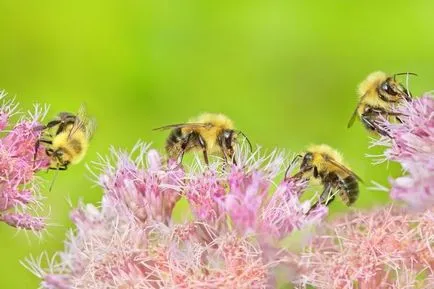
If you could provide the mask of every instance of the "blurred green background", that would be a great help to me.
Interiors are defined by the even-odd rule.
[[[99,126],[85,162],[59,175],[53,191],[44,193],[51,208],[52,222],[62,226],[52,227],[41,241],[30,239],[5,225],[0,225],[1,289],[37,288],[38,280],[17,262],[30,254],[37,255],[44,249],[51,253],[62,249],[65,232],[70,225],[67,197],[75,204],[79,198],[96,203],[101,199],[101,189],[92,187],[84,164],[97,159],[97,153],[106,154],[110,145],[129,148],[139,139],[153,142],[156,147],[162,148],[166,134],[150,131],[154,127],[183,121],[203,111],[222,112],[232,117],[238,127],[246,132],[251,140],[267,148],[280,147],[299,152],[309,143],[327,143],[341,150],[351,166],[365,181],[357,207],[367,207],[387,201],[387,193],[366,190],[372,179],[386,185],[388,176],[400,174],[397,166],[373,166],[364,155],[378,153],[382,150],[368,149],[369,139],[359,122],[350,131],[345,128],[356,103],[355,87],[368,73],[380,69],[390,73],[408,71],[417,72],[420,77],[411,79],[410,89],[416,94],[432,89],[434,40],[432,15],[434,2],[430,1],[383,1],[81,1],[10,1],[0,0],[0,86],[29,109],[34,102],[51,104],[50,118],[60,111],[76,111],[81,103],[85,102],[90,113],[97,118]],[[339,202],[334,202],[331,209],[337,211],[345,209]],[[43,173],[49,180],[53,176]]]

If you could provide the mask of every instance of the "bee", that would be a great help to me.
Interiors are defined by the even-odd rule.
[[[357,115],[365,127],[368,131],[382,135],[389,136],[387,132],[377,124],[378,117],[382,116],[390,120],[394,119],[401,122],[399,118],[400,114],[394,111],[394,107],[404,101],[411,101],[412,97],[410,92],[400,83],[396,80],[396,76],[401,75],[417,75],[409,72],[403,73],[398,73],[390,76],[383,72],[378,71],[370,74],[368,76],[358,87],[359,102],[348,123],[348,129],[352,126]]]
[[[321,204],[327,205],[334,200],[336,194],[331,192],[336,189],[343,202],[348,206],[352,205],[357,200],[359,193],[359,187],[358,183],[363,181],[343,163],[343,159],[340,153],[326,144],[310,146],[303,155],[299,155],[295,158],[302,158],[299,170],[300,171],[293,176],[295,178],[304,178],[308,179],[312,178],[319,179],[323,186],[323,190],[318,200],[309,210],[309,211]]]
[[[41,138],[35,143],[35,158],[39,148],[40,144],[44,145],[46,154],[50,159],[50,165],[49,169],[56,170],[66,170],[69,165],[79,163],[84,157],[88,149],[89,142],[93,135],[96,127],[95,119],[88,117],[84,105],[82,105],[77,114],[66,112],[59,113],[55,119],[49,122],[41,128],[42,130]]]
[[[234,129],[233,121],[223,114],[208,113],[204,113],[186,123],[175,124],[163,126],[153,130],[164,130],[171,129],[167,139],[165,148],[169,158],[179,160],[181,163],[185,152],[197,150],[202,151],[205,163],[209,164],[208,154],[214,154],[221,155],[224,159],[226,163],[230,160],[236,165],[236,162],[234,158],[235,146],[240,135],[246,139],[251,150],[252,146],[245,134],[239,130]]]

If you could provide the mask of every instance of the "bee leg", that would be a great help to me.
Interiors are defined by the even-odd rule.
[[[198,136],[199,145],[201,146],[203,152],[204,160],[207,166],[208,164],[209,166],[209,161],[207,151],[206,144],[203,138],[199,135]]]
[[[38,139],[35,144],[34,153],[34,162],[36,162],[36,159],[37,155],[40,145],[40,143],[44,143],[52,145],[52,141],[48,140],[40,139]]]
[[[66,165],[61,165],[63,166],[54,167],[50,167],[47,169],[52,170],[59,170],[64,171],[62,170],[67,170],[68,166]]]
[[[335,195],[334,194],[330,195],[332,191],[334,185],[333,182],[329,181],[325,183],[323,191],[320,196],[318,201],[315,202],[306,213],[306,215],[308,214],[320,204],[327,206],[335,199]]]
[[[233,165],[237,166],[237,163],[235,158],[233,154],[232,157],[231,157]]]
[[[237,163],[234,157],[234,151],[233,146],[229,143],[231,143],[231,139],[228,139],[225,134],[226,133],[221,133],[218,139],[219,146],[221,147],[225,163],[225,164],[229,164],[228,163],[229,158],[232,162],[232,164],[237,165]]]
[[[74,122],[76,121],[62,121],[59,125],[57,129],[56,134],[57,135],[63,132],[67,126],[67,125],[72,124],[76,123]],[[71,132],[70,133],[71,135]]]
[[[187,147],[190,142],[191,136],[193,134],[189,134],[182,140],[181,147],[181,152],[179,156],[179,163],[182,163],[183,157],[187,148]]]
[[[59,120],[53,120],[49,122],[48,122],[46,126],[45,125],[45,129],[53,127],[57,125],[63,121]]]
[[[375,114],[380,115],[386,115],[387,117],[392,116],[396,117],[398,119],[399,116],[407,116],[404,114],[399,112],[389,111],[383,110],[385,109],[372,108],[371,110],[370,108],[368,112],[372,115],[375,113]]]
[[[396,120],[400,123],[403,123],[402,119],[399,117],[403,116],[407,116],[406,115],[401,113],[395,112],[390,112],[386,114],[389,116],[394,116]]]
[[[224,163],[227,164],[228,160],[227,150],[224,139],[224,135],[222,134],[220,134],[218,138],[218,143],[221,148],[222,153],[223,155]]]
[[[362,122],[368,130],[375,131],[384,136],[390,137],[390,136],[387,131],[386,131],[374,122],[375,121],[372,114],[362,114],[361,119]]]

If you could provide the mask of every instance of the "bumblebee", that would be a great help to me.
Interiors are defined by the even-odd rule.
[[[296,157],[302,158],[299,170],[300,171],[293,176],[295,178],[304,178],[308,179],[312,178],[319,179],[323,186],[323,190],[318,201],[311,207],[309,211],[321,204],[328,205],[334,200],[336,194],[331,191],[336,190],[343,202],[348,206],[352,205],[357,200],[359,193],[359,187],[358,182],[362,182],[361,178],[359,177],[353,172],[347,166],[343,164],[343,159],[339,152],[324,144],[321,145],[314,145],[308,148],[304,154]]]
[[[393,110],[395,106],[404,101],[412,101],[411,93],[400,83],[396,80],[396,76],[401,75],[415,75],[417,74],[407,72],[405,73],[398,73],[390,76],[383,72],[378,71],[370,74],[368,76],[358,87],[359,102],[348,123],[348,128],[352,126],[355,120],[356,116],[358,116],[365,127],[368,131],[385,136],[389,136],[387,132],[377,124],[378,117],[382,116],[389,120],[395,120],[400,122],[399,115],[401,115]]]
[[[94,119],[88,117],[84,106],[82,105],[77,114],[66,112],[62,112],[54,119],[41,128],[42,130],[41,138],[35,143],[35,158],[39,148],[40,144],[44,145],[46,154],[50,159],[50,165],[49,169],[58,170],[66,170],[70,164],[77,164],[83,159],[88,149],[89,142],[93,135],[95,130],[96,124]]]
[[[208,154],[216,154],[222,156],[227,164],[229,159],[236,165],[234,157],[235,149],[236,144],[240,135],[246,139],[251,149],[252,147],[250,142],[244,133],[239,130],[234,129],[234,125],[231,119],[222,114],[208,113],[204,113],[186,123],[175,124],[163,126],[153,130],[164,130],[171,129],[167,139],[165,148],[169,158],[179,160],[181,163],[185,152],[197,150],[202,151],[205,163],[209,164]]]

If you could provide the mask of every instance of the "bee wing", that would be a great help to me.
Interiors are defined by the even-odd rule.
[[[357,115],[357,111],[359,106],[358,104],[352,115],[347,125],[347,128],[349,128],[353,125]]]
[[[356,118],[358,109],[366,95],[365,93],[360,99],[350,119],[348,123],[347,128],[350,128],[353,124]]]
[[[81,104],[78,112],[76,116],[75,121],[71,129],[69,134],[68,139],[70,139],[72,135],[73,135],[80,129],[87,133],[87,129],[86,128],[89,121],[87,114],[86,106],[83,104]]]
[[[327,161],[337,167],[341,169],[349,174],[353,176],[359,181],[363,183],[363,180],[357,175],[352,171],[341,164],[332,159],[328,158],[327,157]]]
[[[97,125],[96,120],[93,116],[92,118],[89,118],[85,127],[86,137],[88,140],[92,139],[93,136],[95,132]]]
[[[154,130],[163,130],[179,128],[201,128],[210,127],[210,124],[202,123],[181,123],[179,124],[173,124],[160,127],[153,129]]]

